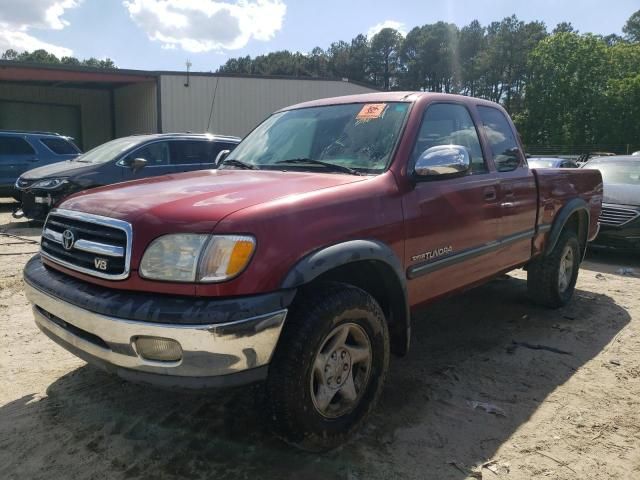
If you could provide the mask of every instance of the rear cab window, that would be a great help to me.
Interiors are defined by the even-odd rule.
[[[78,154],[79,150],[74,144],[67,140],[63,138],[54,138],[49,137],[45,138],[40,138],[39,141],[44,145],[52,152],[58,155]]]
[[[15,136],[0,136],[0,155],[34,155],[35,151],[31,145],[23,138]]]
[[[521,152],[513,130],[505,115],[499,110],[493,107],[479,106],[477,108],[481,119],[484,132],[492,151],[494,163],[498,172],[505,172],[512,171],[519,167],[521,163]]]

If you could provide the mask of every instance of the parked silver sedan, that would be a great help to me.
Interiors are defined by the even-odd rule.
[[[554,157],[534,157],[526,159],[530,168],[578,168],[578,164],[573,160]]]

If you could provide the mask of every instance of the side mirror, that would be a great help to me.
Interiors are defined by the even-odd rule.
[[[231,150],[221,150],[216,157],[214,164],[216,168],[226,159],[231,152]]]
[[[427,179],[445,178],[468,173],[471,165],[469,153],[465,147],[458,145],[442,145],[429,148],[422,153],[416,162],[414,169],[416,177]]]
[[[127,162],[131,169],[135,172],[145,167],[147,163],[147,160],[143,158],[134,158]]]

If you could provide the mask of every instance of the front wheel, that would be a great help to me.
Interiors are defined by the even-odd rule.
[[[387,326],[382,309],[369,294],[353,286],[337,283],[328,283],[307,287],[291,309],[269,370],[267,385],[271,411],[276,431],[284,440],[306,450],[321,451],[336,447],[345,441],[361,425],[376,403],[382,389],[389,359],[389,342]]]
[[[530,263],[528,270],[527,285],[530,296],[539,304],[553,308],[561,307],[567,303],[572,297],[577,280],[580,262],[580,245],[576,233],[571,230],[565,230],[561,234],[553,250],[549,255],[537,258]]]

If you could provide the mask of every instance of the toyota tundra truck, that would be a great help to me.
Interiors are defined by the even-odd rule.
[[[373,409],[382,390],[391,354],[403,356],[409,348],[412,312],[427,303],[483,283],[512,269],[525,268],[531,299],[550,308],[563,306],[571,299],[588,242],[597,235],[603,184],[598,170],[529,169],[517,131],[504,109],[495,103],[468,97],[432,93],[384,92],[311,101],[279,110],[254,129],[232,152],[220,152],[218,169],[162,176],[94,189],[68,198],[49,214],[43,229],[40,253],[30,260],[24,270],[25,287],[38,327],[51,339],[84,360],[126,379],[171,388],[219,387],[264,381],[269,414],[278,436],[295,445],[314,452],[333,448],[346,440]]]

